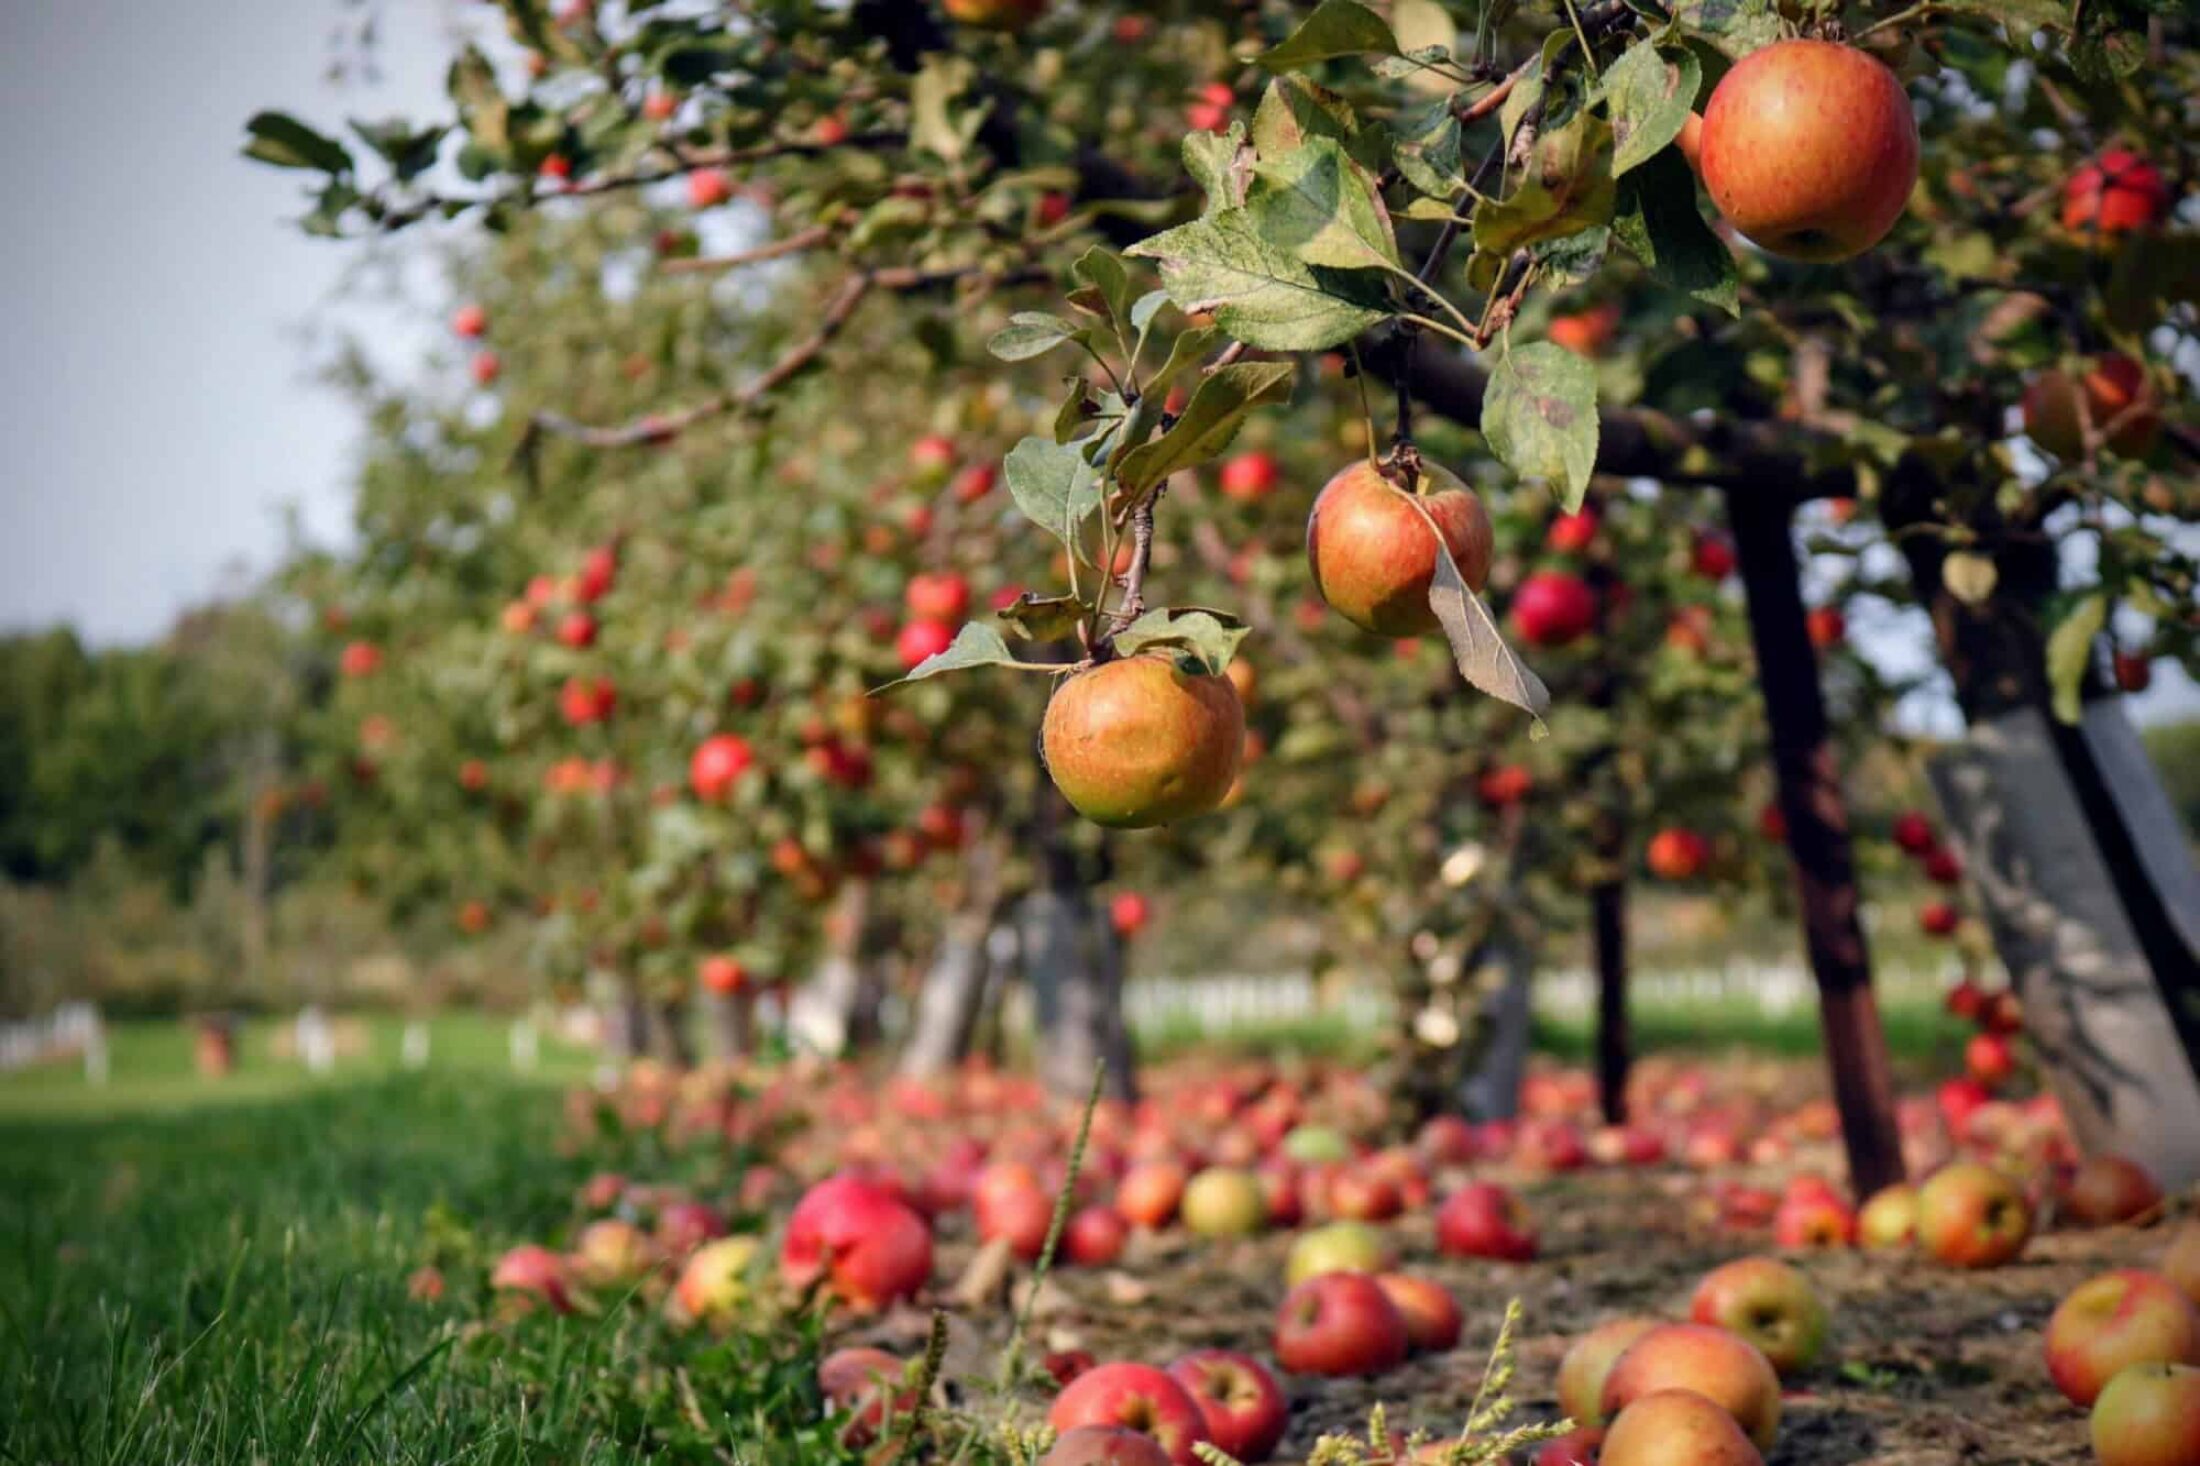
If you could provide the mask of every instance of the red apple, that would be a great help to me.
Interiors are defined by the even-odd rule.
[[[1036,1260],[1043,1249],[1054,1211],[1054,1198],[1034,1180],[1022,1185],[980,1189],[973,1197],[975,1220],[981,1240],[1006,1239],[1015,1255],[1027,1261]]]
[[[1920,1188],[1917,1201],[1917,1236],[1920,1247],[1941,1262],[1963,1267],[1992,1267],[2007,1262],[2020,1254],[2031,1232],[2031,1211],[2018,1187],[2001,1173],[1977,1162],[1956,1162],[1935,1173]]]
[[[1153,1161],[1134,1166],[1117,1185],[1115,1208],[1124,1219],[1135,1226],[1156,1229],[1166,1226],[1176,1216],[1187,1182],[1184,1167],[1172,1161]]]
[[[2066,230],[2112,236],[2150,226],[2166,217],[2174,200],[2162,174],[2151,162],[2129,148],[2111,147],[2075,171],[2065,185],[2061,219]]]
[[[2159,1206],[2163,1198],[2159,1186],[2144,1168],[2123,1156],[2109,1154],[2085,1158],[2061,1189],[2060,1199],[2064,1213],[2083,1226],[2104,1226],[2130,1221]]]
[[[1378,1374],[1403,1363],[1410,1349],[1410,1336],[1404,1319],[1376,1279],[1362,1272],[1331,1272],[1312,1277],[1292,1288],[1279,1310],[1273,1345],[1279,1364],[1288,1372],[1334,1376]]]
[[[1827,1309],[1806,1277],[1785,1262],[1761,1257],[1738,1260],[1714,1270],[1699,1283],[1691,1302],[1691,1319],[1696,1323],[1725,1328],[1754,1345],[1784,1378],[1810,1368],[1822,1351],[1827,1328]]]
[[[781,1253],[781,1270],[789,1285],[801,1289],[826,1280],[839,1297],[861,1308],[877,1308],[915,1293],[930,1278],[933,1242],[927,1225],[911,1208],[874,1184],[859,1177],[844,1175],[825,1180],[807,1191],[791,1215]]]
[[[1510,605],[1510,618],[1517,635],[1529,645],[1540,647],[1562,647],[1575,642],[1594,628],[1598,611],[1597,595],[1585,581],[1569,573],[1541,570],[1527,577],[1515,590]]]
[[[1611,1429],[1616,1429],[1622,1411],[1639,1399],[1666,1390],[1691,1390],[1705,1396],[1733,1417],[1759,1449],[1770,1449],[1777,1435],[1782,1403],[1776,1371],[1753,1345],[1726,1330],[1693,1324],[1663,1324],[1646,1332],[1620,1356],[1606,1379],[1601,1404]],[[1610,1435],[1605,1448],[1609,1459]]]
[[[1645,854],[1646,863],[1652,874],[1663,880],[1678,882],[1690,880],[1701,874],[1709,859],[1709,846],[1701,835],[1690,829],[1670,827],[1658,831],[1649,841]]]
[[[832,1413],[849,1415],[840,1437],[843,1444],[859,1448],[874,1441],[891,1420],[907,1416],[918,1404],[914,1388],[907,1381],[907,1364],[892,1354],[874,1347],[846,1347],[827,1354],[820,1363],[817,1376],[820,1391]]]
[[[1599,1466],[1763,1466],[1763,1455],[1738,1423],[1718,1402],[1692,1390],[1678,1387],[1644,1394],[1617,1415],[1604,1437],[1598,1458]]]
[[[2025,433],[2045,451],[2063,459],[2078,459],[2085,452],[2087,423],[2117,455],[2143,457],[2152,446],[2161,424],[2159,396],[2140,362],[2120,353],[2107,353],[2083,364],[2079,377],[2058,368],[2042,371],[2026,389],[2021,404]]]
[[[2089,1280],[2064,1298],[2050,1319],[2043,1338],[2048,1371],[2058,1389],[2075,1405],[2092,1406],[2112,1378],[2126,1366],[2145,1363],[2200,1364],[2200,1309],[2163,1275],[2136,1269],[2119,1269]]]
[[[745,739],[733,734],[716,734],[698,745],[691,757],[689,769],[690,786],[698,798],[708,802],[722,801],[753,763],[753,751]]]
[[[1438,1250],[1450,1256],[1480,1257],[1513,1262],[1533,1261],[1537,1250],[1536,1232],[1525,1210],[1513,1195],[1492,1183],[1467,1184],[1447,1198],[1437,1212],[1435,1223]]]
[[[1306,546],[1315,588],[1330,607],[1359,628],[1389,637],[1407,637],[1440,629],[1429,599],[1439,548],[1438,534],[1465,584],[1478,591],[1487,581],[1493,542],[1490,520],[1478,497],[1453,475],[1430,462],[1409,494],[1364,459],[1335,474],[1318,495],[1308,522]]]
[[[1267,498],[1277,486],[1280,476],[1279,464],[1272,454],[1255,451],[1237,455],[1224,461],[1220,467],[1218,479],[1220,492],[1224,497],[1240,503],[1251,504]]]
[[[1283,1393],[1268,1369],[1247,1355],[1223,1349],[1204,1349],[1185,1356],[1169,1366],[1168,1372],[1200,1407],[1212,1444],[1247,1466],[1269,1459],[1287,1428],[1288,1412]]]
[[[1893,840],[1901,850],[1914,856],[1923,856],[1937,847],[1937,837],[1930,819],[1921,812],[1912,810],[1903,812],[1894,819],[1891,831]]]
[[[1422,1352],[1443,1352],[1456,1346],[1463,1324],[1461,1310],[1449,1291],[1431,1279],[1403,1273],[1385,1273],[1376,1276],[1376,1283],[1390,1299],[1404,1321],[1411,1349]]]
[[[1706,104],[1700,140],[1701,174],[1716,207],[1738,231],[1772,254],[1805,261],[1839,261],[1861,253],[1884,237],[1904,210],[1918,173],[1919,136],[1909,97],[1891,70],[1864,51],[1822,40],[1779,41],[1750,53],[1725,73]]]
[[[2102,1390],[2091,1413],[2090,1434],[2097,1466],[2187,1466],[2200,1460],[2200,1369],[2169,1363],[2143,1363],[2130,1366],[2117,1373]]]
[[[1075,1427],[1061,1433],[1052,1447],[1039,1460],[1036,1466],[1172,1466],[1172,1457],[1149,1435],[1125,1427],[1092,1425]]]
[[[1594,542],[1600,523],[1597,511],[1591,506],[1585,505],[1580,511],[1560,515],[1552,521],[1545,535],[1545,546],[1554,552],[1564,554],[1581,554]]]
[[[1539,1448],[1529,1466],[1597,1466],[1605,1433],[1601,1427],[1581,1427],[1546,1442]]]
[[[1109,1426],[1131,1429],[1150,1436],[1164,1449],[1171,1466],[1197,1466],[1193,1445],[1210,1439],[1201,1408],[1178,1382],[1160,1369],[1138,1363],[1120,1362],[1097,1366],[1074,1379],[1055,1399],[1047,1420],[1060,1433],[1082,1426]]]
[[[946,650],[955,640],[955,630],[942,620],[919,619],[908,622],[900,629],[895,642],[896,656],[905,670],[912,670],[928,659]]]
[[[1066,1224],[1061,1249],[1064,1259],[1076,1266],[1104,1266],[1114,1262],[1121,1252],[1128,1234],[1128,1226],[1117,1213],[1106,1207],[1085,1207],[1073,1214]]]
[[[1125,937],[1134,937],[1144,930],[1149,923],[1151,912],[1149,899],[1140,892],[1120,892],[1111,899],[1109,910],[1111,923],[1119,934]]]
[[[911,577],[905,589],[905,604],[912,617],[945,622],[959,621],[967,615],[971,600],[968,582],[962,575],[952,572],[918,573]]]
[[[479,304],[469,303],[458,308],[452,318],[451,327],[455,334],[465,339],[477,339],[483,336],[488,328],[488,316],[485,308]]]
[[[491,1274],[491,1287],[501,1293],[524,1300],[529,1304],[542,1303],[559,1313],[570,1312],[572,1306],[566,1259],[546,1247],[528,1244],[511,1248],[500,1257]]]

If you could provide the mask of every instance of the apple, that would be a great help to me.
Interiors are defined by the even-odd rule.
[[[1477,779],[1477,795],[1485,804],[1498,809],[1508,808],[1524,800],[1533,787],[1533,775],[1525,766],[1517,764],[1501,764],[1484,771]]]
[[[2065,184],[2061,220],[2066,229],[2109,237],[2154,225],[2169,214],[2173,198],[2160,170],[2130,148],[2108,148],[2075,171]]]
[[[753,751],[746,740],[734,734],[718,734],[705,739],[692,753],[689,768],[690,787],[698,798],[708,802],[722,801],[754,762]]]
[[[1598,613],[1598,595],[1580,577],[1561,571],[1538,571],[1524,579],[1513,593],[1509,613],[1516,633],[1529,645],[1540,647],[1563,647],[1579,640],[1594,628]]]
[[[593,1285],[623,1284],[638,1278],[648,1270],[651,1260],[650,1242],[638,1226],[622,1219],[606,1218],[592,1222],[582,1229],[573,1248],[572,1265],[574,1271],[583,1281]]]
[[[2119,1269],[2089,1280],[2067,1295],[2052,1314],[2043,1339],[2049,1376],[2068,1400],[2082,1407],[2092,1407],[2110,1380],[2122,1369],[2139,1363],[2200,1364],[2200,1309],[2163,1275],[2136,1269]]]
[[[479,304],[469,303],[458,308],[453,314],[451,328],[455,334],[465,339],[479,339],[487,332],[489,321],[486,309]]]
[[[1377,1275],[1375,1280],[1397,1310],[1405,1324],[1411,1349],[1422,1352],[1442,1352],[1456,1346],[1463,1324],[1463,1316],[1455,1299],[1441,1284],[1421,1276],[1391,1272]]]
[[[561,644],[575,650],[586,649],[594,644],[597,633],[597,622],[593,616],[583,611],[573,611],[560,620],[555,632],[556,638]]]
[[[2200,1304],[2200,1221],[2187,1220],[2173,1234],[2163,1257],[2161,1272],[2172,1280],[2195,1304]]]
[[[1806,633],[1813,647],[1820,651],[1826,651],[1842,644],[1846,638],[1846,619],[1840,608],[1832,606],[1814,606],[1806,614]]]
[[[1258,1178],[1248,1170],[1219,1166],[1203,1169],[1184,1186],[1178,1209],[1185,1226],[1196,1234],[1208,1237],[1232,1237],[1253,1235],[1262,1229],[1267,1221],[1265,1197]]]
[[[382,666],[383,656],[381,649],[371,641],[352,641],[345,646],[339,656],[339,669],[345,678],[358,679],[373,675]]]
[[[1999,1089],[2015,1074],[2015,1057],[2008,1039],[2000,1034],[1983,1033],[1975,1035],[1967,1042],[1964,1055],[1966,1072],[1973,1080],[1990,1093]]]
[[[1134,937],[1143,931],[1149,923],[1151,914],[1150,900],[1140,892],[1120,892],[1111,899],[1109,909],[1111,924],[1119,934],[1127,938]]]
[[[818,1387],[832,1413],[850,1416],[839,1437],[844,1445],[859,1447],[873,1442],[892,1419],[906,1416],[918,1406],[915,1390],[906,1382],[907,1366],[902,1359],[875,1347],[844,1347],[825,1356],[818,1366]]]
[[[501,375],[501,359],[495,351],[480,351],[469,362],[469,372],[472,379],[477,385],[485,388],[494,384]]]
[[[491,1274],[490,1285],[498,1293],[521,1301],[529,1307],[542,1302],[558,1313],[571,1312],[572,1304],[566,1260],[554,1251],[538,1245],[526,1244],[509,1249],[500,1257]]]
[[[1993,1267],[2009,1261],[2021,1253],[2031,1231],[2031,1211],[2023,1195],[2007,1176],[1980,1163],[1958,1161],[1936,1172],[1920,1187],[1917,1200],[1917,1238],[1920,1246],[1937,1260],[1961,1267]]]
[[[1702,836],[1690,828],[1668,827],[1655,833],[1646,847],[1645,862],[1652,874],[1663,880],[1678,882],[1690,880],[1701,874],[1709,860],[1709,846]]]
[[[748,972],[739,959],[729,954],[719,953],[705,956],[698,965],[698,982],[705,992],[719,996],[734,996],[745,990],[749,984]]]
[[[1938,885],[1953,886],[1960,884],[1962,877],[1962,865],[1960,859],[1951,851],[1944,848],[1934,848],[1921,859],[1921,870],[1928,880]]]
[[[1636,1316],[1609,1320],[1576,1339],[1562,1357],[1556,1377],[1555,1391],[1560,1412],[1581,1426],[1599,1427],[1606,1423],[1601,1401],[1605,1382],[1618,1358],[1644,1334],[1661,1325],[1657,1319]]]
[[[681,1257],[707,1241],[723,1236],[728,1228],[716,1210],[706,1203],[692,1200],[675,1200],[660,1208],[657,1219],[656,1235],[658,1246],[669,1257]]]
[[[1752,1344],[1727,1330],[1696,1324],[1662,1324],[1646,1332],[1623,1352],[1608,1374],[1600,1402],[1606,1419],[1615,1430],[1621,1413],[1638,1399],[1667,1390],[1693,1390],[1709,1399],[1730,1414],[1761,1451],[1770,1449],[1777,1435],[1781,1406],[1778,1377],[1771,1364]]]
[[[1060,681],[1049,701],[1042,725],[1042,750],[1049,775],[1068,802],[1091,821],[1109,827],[1142,828],[1170,823],[1217,808],[1238,777],[1245,744],[1244,712],[1228,678],[1184,669],[1174,657],[1135,655],[1099,665]]]
[[[2084,1226],[2105,1226],[2129,1221],[2160,1206],[2164,1196],[2152,1177],[2142,1166],[2120,1155],[2107,1154],[2085,1158],[2061,1188],[2060,1197],[2063,1213]]]
[[[1294,1241],[1287,1258],[1286,1281],[1294,1285],[1323,1274],[1340,1271],[1379,1273],[1388,1269],[1391,1251],[1378,1230],[1362,1222],[1343,1221],[1330,1223],[1305,1232]]]
[[[1692,1322],[1724,1328],[1753,1344],[1783,1378],[1809,1369],[1823,1349],[1828,1319],[1826,1307],[1807,1278],[1795,1268],[1777,1259],[1759,1257],[1738,1260],[1711,1271],[1699,1284],[1692,1298],[1690,1313]]]
[[[860,1308],[875,1309],[916,1292],[929,1278],[933,1261],[930,1230],[915,1211],[875,1184],[857,1176],[839,1175],[819,1183],[806,1192],[792,1212],[781,1251],[781,1273],[790,1286],[800,1289],[825,1281],[844,1300]]]
[[[1906,1183],[1899,1183],[1882,1189],[1867,1200],[1857,1217],[1857,1241],[1868,1250],[1906,1249],[1915,1243],[1917,1224],[1917,1189]]]
[[[943,7],[949,17],[958,23],[976,28],[1010,31],[1020,31],[1039,18],[1045,12],[1046,0],[944,0]]]
[[[2151,684],[2151,660],[2146,654],[2129,652],[2119,649],[2112,654],[2112,674],[2119,691],[2134,695],[2146,691]]]
[[[675,1298],[689,1317],[703,1322],[723,1320],[739,1310],[749,1296],[751,1270],[759,1248],[756,1239],[746,1236],[731,1236],[706,1242],[689,1254],[674,1287]]]
[[[1878,243],[1901,216],[1918,176],[1919,137],[1910,99],[1892,71],[1862,50],[1818,40],[1783,40],[1751,52],[1725,73],[1704,108],[1700,142],[1701,175],[1716,207],[1738,231],[1771,254],[1824,263],[1848,259]]]
[[[1176,1215],[1185,1193],[1187,1180],[1184,1168],[1174,1161],[1160,1160],[1138,1164],[1128,1171],[1117,1185],[1115,1207],[1120,1216],[1133,1225],[1149,1229],[1165,1228]]]
[[[1790,1195],[1782,1201],[1773,1218],[1774,1244],[1785,1250],[1839,1249],[1853,1245],[1856,1237],[1856,1218],[1846,1203],[1835,1195]]]
[[[1182,1386],[1199,1407],[1213,1445],[1247,1466],[1269,1459],[1285,1432],[1289,1414],[1280,1386],[1265,1367],[1247,1355],[1223,1349],[1204,1349],[1187,1355],[1168,1366],[1168,1374]]]
[[[1447,470],[1424,463],[1410,494],[1363,458],[1336,474],[1319,493],[1308,522],[1306,547],[1314,585],[1324,602],[1354,625],[1380,635],[1404,638],[1441,629],[1429,599],[1441,540],[1466,585],[1478,592],[1486,585],[1493,546],[1492,526],[1478,496]]]
[[[1606,1431],[1598,1458],[1599,1466],[1763,1466],[1762,1453],[1727,1410],[1710,1398],[1684,1387],[1645,1393],[1619,1413]]]
[[[1545,534],[1545,546],[1554,552],[1564,554],[1580,554],[1587,550],[1595,540],[1600,524],[1598,513],[1593,506],[1585,504],[1581,510],[1560,515],[1552,521]]]
[[[1918,923],[1921,931],[1927,935],[1937,937],[1948,937],[1956,931],[1960,921],[1959,913],[1951,903],[1936,900],[1922,905],[1918,911]]]
[[[1937,836],[1929,817],[1919,811],[1909,810],[1898,814],[1891,827],[1891,836],[1895,844],[1904,852],[1914,856],[1923,856],[1937,848]]]
[[[1342,1133],[1329,1126],[1308,1124],[1296,1126],[1285,1135],[1282,1148],[1287,1158],[1302,1163],[1315,1163],[1347,1160],[1351,1153],[1351,1146]]]
[[[1274,456],[1265,452],[1254,451],[1236,455],[1224,461],[1219,469],[1218,484],[1222,496],[1238,503],[1253,504],[1267,498],[1275,489],[1280,479],[1280,467]]]
[[[2045,451],[2065,460],[2083,457],[2086,439],[2081,424],[2087,422],[2105,445],[2121,456],[2143,457],[2152,446],[2161,424],[2159,396],[2141,364],[2127,355],[2109,352],[2085,363],[2078,379],[2060,368],[2040,372],[2025,390],[2021,404],[2025,433]]]
[[[2091,1411],[2090,1439],[2098,1466],[2185,1466],[2200,1461],[2200,1369],[2172,1363],[2140,1363],[2121,1370],[2104,1387]]]
[[[1332,1376],[1374,1375],[1405,1361],[1411,1345],[1406,1322],[1382,1287],[1368,1273],[1327,1271],[1292,1287],[1279,1309],[1272,1347],[1281,1367],[1292,1373]]]
[[[1110,1426],[1143,1432],[1160,1445],[1172,1466],[1197,1466],[1193,1445],[1210,1440],[1202,1410],[1180,1383],[1162,1370],[1138,1363],[1119,1362],[1100,1365],[1078,1376],[1057,1396],[1048,1414],[1049,1423],[1060,1433],[1082,1426]]]
[[[952,572],[914,574],[905,586],[904,597],[905,606],[913,617],[945,622],[959,621],[967,615],[971,598],[969,586],[965,576]]]
[[[1693,539],[1691,546],[1690,568],[1695,575],[1713,581],[1721,581],[1734,573],[1738,563],[1736,548],[1731,538],[1723,533],[1699,532]]]
[[[1194,102],[1187,107],[1185,116],[1188,129],[1195,132],[1222,132],[1228,127],[1231,108],[1235,99],[1234,89],[1224,82],[1210,82],[1199,88]]]
[[[1172,1457],[1149,1435],[1125,1427],[1092,1425],[1075,1427],[1060,1434],[1055,1443],[1037,1462],[1037,1466],[1172,1466]]]
[[[1367,1222],[1387,1221],[1395,1217],[1405,1208],[1401,1188],[1390,1178],[1365,1168],[1348,1166],[1339,1170],[1330,1179],[1327,1196],[1330,1213],[1338,1219]]]
[[[1462,1187],[1445,1200],[1434,1219],[1438,1251],[1450,1256],[1479,1257],[1512,1262],[1530,1262],[1537,1254],[1537,1239],[1533,1224],[1518,1199],[1493,1183],[1478,1182]]]
[[[914,619],[901,626],[895,641],[895,654],[904,670],[913,670],[927,660],[947,650],[956,637],[955,629],[943,621],[934,619]]]
[[[1581,1427],[1545,1442],[1531,1459],[1530,1466],[1597,1466],[1599,1451],[1605,1437],[1602,1427]]]
[[[991,1188],[977,1192],[973,1197],[975,1218],[979,1237],[986,1241],[1006,1239],[1015,1255],[1028,1262],[1039,1258],[1052,1222],[1054,1200],[1035,1180],[1023,1185]]]
[[[1605,302],[1580,312],[1560,314],[1552,318],[1547,334],[1551,342],[1578,355],[1592,359],[1601,355],[1615,334],[1621,319],[1621,312],[1617,303]]]
[[[1114,1211],[1105,1207],[1094,1206],[1079,1209],[1067,1221],[1061,1245],[1062,1257],[1072,1265],[1094,1267],[1110,1265],[1120,1256],[1128,1235],[1128,1224]]]

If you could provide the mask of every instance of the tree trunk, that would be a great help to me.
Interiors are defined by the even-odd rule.
[[[623,1066],[642,1054],[647,1044],[648,1015],[638,988],[630,976],[619,974],[613,980],[605,1000],[601,1017],[603,1046],[607,1062]]]
[[[1500,985],[1483,1006],[1486,1031],[1479,1062],[1462,1087],[1462,1107],[1468,1115],[1479,1121],[1514,1118],[1518,1114],[1520,1094],[1532,1042],[1532,1006],[1533,948],[1501,917],[1473,961],[1477,967],[1497,966],[1501,973]]]
[[[268,947],[268,912],[272,865],[273,815],[268,806],[279,781],[279,748],[273,728],[256,733],[250,758],[249,795],[239,857],[242,910],[240,948],[246,988],[257,993],[264,989]]]
[[[687,1010],[683,1002],[659,1001],[649,1008],[646,1015],[649,1049],[652,1056],[672,1068],[684,1071],[694,1066],[693,1046],[686,1029]]]
[[[731,1064],[749,1055],[755,1047],[755,1018],[753,997],[747,993],[712,993],[704,999],[706,1020],[712,1036],[712,1052],[720,1062]]]
[[[848,1056],[876,1042],[879,1029],[879,1012],[883,997],[883,977],[871,954],[869,939],[872,919],[869,882],[851,879],[843,887],[826,919],[826,949],[813,981],[799,999],[795,1030],[809,1046],[836,1056]]]
[[[1889,1056],[1873,990],[1848,829],[1848,813],[1835,766],[1815,653],[1807,633],[1788,506],[1739,488],[1727,492],[1771,742],[1779,805],[1785,821],[1810,962],[1817,981],[1826,1051],[1855,1194],[1867,1196],[1905,1177]]]
[[[1628,979],[1626,933],[1626,887],[1623,879],[1616,877],[1595,884],[1590,891],[1598,994],[1596,1046],[1600,1105],[1606,1124],[1619,1125],[1626,1122],[1626,1091],[1633,1050],[1628,1004]]]
[[[994,920],[991,909],[978,913],[962,912],[948,919],[921,987],[912,1032],[900,1066],[903,1074],[923,1078],[953,1068],[969,1055],[989,977],[987,938]]]

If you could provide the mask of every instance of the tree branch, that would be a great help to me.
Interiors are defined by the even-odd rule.
[[[745,251],[717,257],[667,260],[659,268],[666,274],[695,274],[728,271],[805,251],[827,242],[834,233],[829,226],[819,224]]]

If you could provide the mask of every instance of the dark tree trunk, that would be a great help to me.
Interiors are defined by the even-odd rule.
[[[731,1063],[747,1056],[755,1048],[755,1014],[753,997],[747,993],[714,994],[705,997],[706,1019],[711,1032],[713,1053],[720,1062]]]
[[[685,1070],[694,1066],[693,1046],[686,1029],[687,1009],[683,1003],[676,1001],[662,1001],[650,1008],[646,1016],[650,1052],[656,1058],[674,1069]]]
[[[1872,985],[1848,827],[1848,812],[1835,765],[1815,653],[1807,633],[1788,505],[1740,489],[1728,490],[1727,502],[1746,593],[1753,645],[1769,728],[1778,795],[1794,869],[1808,955],[1818,985],[1824,1040],[1855,1193],[1861,1198],[1904,1179],[1890,1059]]]
[[[1476,968],[1498,970],[1497,983],[1484,1001],[1479,1021],[1482,1028],[1477,1059],[1461,1090],[1462,1109],[1473,1119],[1483,1121],[1514,1118],[1519,1112],[1520,1094],[1532,1045],[1532,1009],[1533,947],[1501,914],[1471,961]]]
[[[1628,977],[1626,931],[1626,887],[1623,879],[1616,877],[1593,885],[1590,894],[1592,912],[1598,1004],[1596,1035],[1597,1070],[1601,1111],[1607,1124],[1622,1125],[1626,1119],[1626,1089],[1633,1054],[1628,1002]]]
[[[1091,898],[1090,887],[1073,850],[1057,833],[1070,811],[1050,786],[1040,794],[1037,833],[1043,868],[1041,884],[1021,902],[1018,920],[1023,967],[1032,985],[1041,1076],[1050,1089],[1069,1098],[1089,1092],[1096,1063],[1106,1061],[1106,1094],[1129,1101],[1137,1096],[1133,1056],[1121,1004],[1121,953],[1105,915]]]
[[[622,1066],[640,1056],[647,1048],[649,1022],[647,1009],[638,987],[630,976],[621,973],[616,980],[616,988],[605,1005],[602,1017],[603,1045],[607,1061]]]

